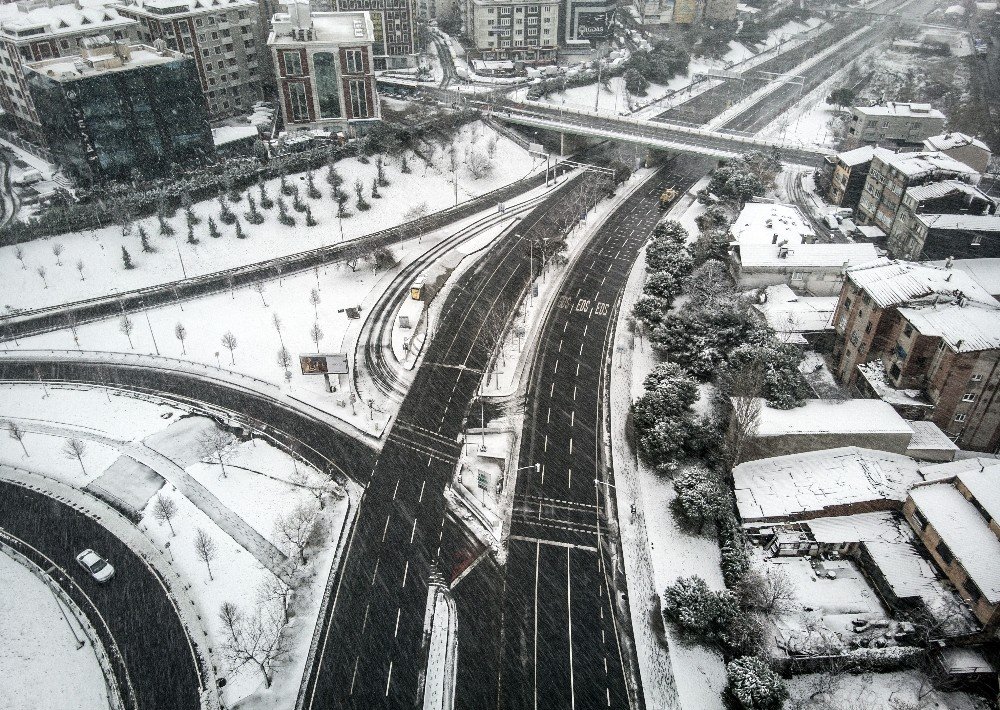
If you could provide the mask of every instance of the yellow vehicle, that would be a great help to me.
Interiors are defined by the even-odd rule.
[[[669,187],[661,193],[659,205],[661,209],[666,209],[677,196],[677,190],[673,187]]]

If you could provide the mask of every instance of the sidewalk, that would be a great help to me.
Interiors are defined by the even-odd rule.
[[[286,560],[286,556],[224,504],[213,494],[172,460],[141,442],[129,442],[114,438],[94,429],[67,425],[45,424],[30,420],[13,418],[25,431],[67,438],[75,437],[94,441],[117,450],[126,456],[148,467],[174,486],[199,509],[253,556],[266,568],[275,573]]]

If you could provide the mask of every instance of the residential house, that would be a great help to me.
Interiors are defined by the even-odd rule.
[[[373,65],[374,30],[370,15],[365,12],[312,12],[309,0],[287,0],[287,12],[274,15],[268,44],[271,48],[285,127],[289,130],[328,128],[340,130],[380,119],[380,105],[377,95]]]
[[[835,375],[847,384],[854,385],[862,372],[861,365],[882,370],[875,375],[865,372],[864,380],[882,382],[869,388],[906,394],[913,400],[907,414],[913,417],[922,406],[924,418],[934,422],[963,449],[994,452],[1000,445],[1000,304],[966,273],[955,269],[881,259],[871,264],[849,269],[834,318],[835,336],[834,348]],[[896,407],[897,400],[883,399]]]
[[[903,514],[923,543],[937,567],[945,574],[969,605],[986,632],[993,633],[1000,622],[1000,465],[984,466],[975,464],[952,476],[915,485],[910,491],[903,507]]]
[[[788,247],[816,241],[816,235],[801,211],[795,205],[763,202],[750,202],[745,205],[728,230],[732,242],[742,244],[777,244],[782,243]]]
[[[25,64],[27,84],[40,119],[42,134],[58,165],[84,185],[111,180],[126,181],[137,172],[147,178],[168,176],[173,163],[182,164],[211,158],[214,149],[207,111],[193,60],[183,54],[167,49],[113,42],[106,38],[88,38],[83,41],[81,57],[61,57]]]
[[[733,247],[730,265],[733,276],[740,288],[745,289],[759,288],[779,284],[786,284],[800,293],[817,296],[831,296],[839,294],[843,282],[845,269],[874,260],[878,255],[875,245],[864,243],[836,243],[787,245],[779,244],[737,244]]]
[[[120,13],[140,23],[139,35],[142,41],[151,44],[161,38],[170,49],[183,52],[194,60],[202,90],[205,95],[211,118],[218,119],[250,112],[254,103],[264,98],[263,80],[269,72],[263,35],[260,7],[255,0],[125,0],[118,7]]]
[[[913,260],[966,256],[969,249],[974,249],[971,255],[1000,256],[1000,252],[990,255],[990,248],[1000,249],[1000,242],[984,234],[991,224],[1000,230],[1000,219],[982,219],[983,215],[995,214],[997,202],[977,188],[959,180],[946,180],[908,188],[904,194],[891,229],[887,246],[893,258]],[[946,231],[956,231],[959,225],[973,234],[945,235]]]
[[[0,21],[0,107],[14,119],[23,138],[40,145],[44,144],[40,121],[27,86],[25,75],[25,64],[60,57],[74,57],[79,55],[82,40],[92,37],[105,36],[114,41],[135,42],[138,38],[138,23],[133,19],[122,15],[105,0],[54,0],[50,2],[18,2]]]
[[[925,103],[889,102],[883,105],[852,107],[851,112],[851,119],[848,124],[849,139],[858,144],[871,143],[903,145],[910,144],[919,144],[925,139],[941,132],[947,119],[942,112]]]
[[[887,149],[872,146],[863,146],[832,156],[834,168],[827,196],[831,203],[839,206],[856,210],[864,187],[873,158],[877,154],[889,156],[893,153]]]
[[[879,227],[887,234],[891,234],[900,206],[908,189],[934,182],[956,179],[971,183],[978,183],[980,176],[975,170],[941,153],[931,152],[880,154],[874,156],[858,206],[857,218],[860,224],[873,224]]]
[[[928,151],[939,151],[971,167],[981,173],[986,173],[992,156],[991,150],[983,141],[959,132],[950,132],[943,134],[929,137],[923,141],[924,149]]]

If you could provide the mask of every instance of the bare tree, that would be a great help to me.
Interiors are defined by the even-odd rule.
[[[186,346],[185,341],[187,334],[186,328],[181,322],[177,322],[175,326],[174,333],[176,338],[181,342],[182,346],[182,354],[186,355]]]
[[[17,246],[15,249],[15,256],[21,264],[23,270],[27,269],[25,261],[25,253],[23,247]]]
[[[161,493],[157,498],[152,507],[151,511],[154,518],[161,523],[166,522],[170,528],[171,536],[175,536],[176,534],[172,526],[172,520],[176,515],[178,511],[177,505],[172,499]]]
[[[357,243],[351,243],[345,248],[344,255],[345,261],[353,273],[356,271],[358,264],[369,252],[370,248]]]
[[[257,292],[261,299],[264,307],[267,308],[268,306],[264,296],[265,288],[265,284],[261,281],[257,281],[250,287],[256,292]]]
[[[81,281],[85,281],[84,270],[85,266],[83,260],[79,259],[76,263],[76,268],[80,275]]]
[[[246,615],[234,604],[227,602],[222,605],[219,616],[224,628],[223,654],[234,673],[247,666],[255,667],[264,678],[266,687],[271,687],[276,667],[286,660],[290,652],[288,644],[283,633],[284,614],[275,608],[275,604],[257,606],[253,614]]]
[[[237,340],[231,331],[227,331],[221,338],[221,342],[224,347],[230,351],[231,355],[231,364],[235,365],[235,359],[234,352],[237,346]]]
[[[321,474],[317,481],[310,475],[308,469],[300,470],[297,466],[292,478],[292,483],[306,490],[317,502],[321,510],[325,508],[326,499],[331,496],[340,499],[344,494],[344,490],[333,479]]]
[[[319,350],[319,342],[324,338],[324,334],[317,321],[314,323],[310,330],[310,335],[311,339],[315,342],[317,353]]]
[[[213,426],[211,429],[200,432],[196,440],[198,457],[203,460],[207,459],[219,464],[221,468],[221,477],[226,478],[225,464],[231,460],[235,454],[233,447],[233,439],[229,433]]]
[[[310,304],[313,305],[315,318],[318,322],[318,306],[321,302],[321,298],[318,290],[314,288],[311,290],[309,300]]]
[[[30,457],[30,456],[26,449],[24,442],[25,433],[15,421],[7,420],[5,423],[9,436],[21,445],[26,457]]]
[[[292,359],[288,349],[283,346],[277,351],[277,362],[283,371],[287,371],[291,369]]]
[[[46,289],[48,288],[47,281],[46,277],[47,271],[45,267],[40,265],[36,268],[36,272],[40,277],[43,281],[44,287]]]
[[[309,577],[307,570],[295,556],[277,568],[272,576],[267,576],[257,589],[256,600],[259,606],[274,605],[281,611],[283,622],[288,623],[288,610],[296,592]]]
[[[748,394],[735,396],[731,399],[732,407],[728,429],[726,433],[726,451],[728,464],[731,469],[742,462],[749,444],[756,436],[760,420],[761,400],[757,397]],[[750,373],[738,373],[737,377],[745,380]]]
[[[763,572],[757,569],[751,570],[740,585],[740,593],[744,606],[757,611],[766,616],[773,617],[789,610],[796,600],[796,594],[795,587],[785,572],[779,568],[770,568]]]
[[[285,347],[281,330],[282,326],[282,320],[276,312],[272,314],[272,323],[274,326],[279,337],[279,341],[283,349]]]
[[[194,543],[196,555],[199,559],[205,563],[210,577],[210,581],[215,581],[211,569],[211,561],[215,558],[217,551],[217,546],[215,542],[202,528],[198,528],[196,532]]]
[[[69,459],[76,459],[79,463],[85,476],[86,471],[82,457],[86,451],[86,446],[82,440],[74,438],[70,438],[65,443],[63,449],[63,455]]]
[[[123,313],[119,322],[119,330],[127,336],[131,348],[134,349],[133,343],[131,339],[131,334],[134,329],[134,323],[127,315]]]
[[[488,155],[483,153],[476,149],[471,149],[468,154],[466,164],[468,169],[474,180],[479,180],[490,175],[494,168],[493,161]]]
[[[302,564],[306,562],[305,549],[319,537],[322,531],[319,506],[311,503],[299,503],[290,513],[278,517],[275,521],[275,534],[278,540],[292,549]]]
[[[56,259],[57,266],[62,266],[61,260],[61,256],[65,248],[63,244],[57,242],[52,244],[51,248],[52,252]]]

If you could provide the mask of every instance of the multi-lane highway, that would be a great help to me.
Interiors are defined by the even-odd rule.
[[[617,545],[608,492],[614,481],[603,455],[603,405],[610,348],[620,297],[634,260],[660,217],[659,196],[667,185],[684,191],[711,167],[705,159],[679,156],[625,200],[582,251],[564,281],[542,331],[531,372],[510,535],[506,567],[483,565],[458,585],[460,650],[457,707],[509,709],[532,708],[626,708],[639,694],[630,651],[629,615],[619,592],[625,588],[613,562]]]
[[[468,555],[446,543],[444,490],[454,471],[469,407],[496,344],[498,325],[507,323],[528,281],[530,240],[554,236],[554,226],[566,209],[575,210],[573,192],[586,189],[593,176],[574,177],[523,219],[518,228],[519,238],[502,238],[470,272],[446,302],[420,368],[382,450],[366,478],[368,483],[345,555],[337,585],[323,625],[318,652],[304,688],[304,709],[410,707],[420,704],[422,672],[426,663],[424,624],[428,590],[433,578],[449,581],[468,563]]]

